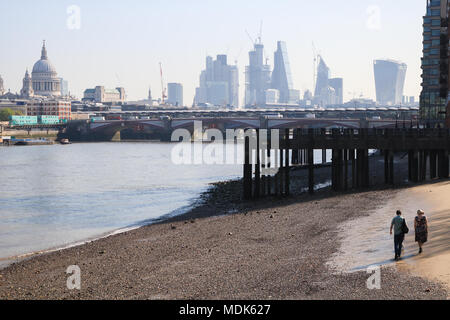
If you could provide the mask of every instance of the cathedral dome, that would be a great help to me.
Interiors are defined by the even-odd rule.
[[[41,59],[34,64],[32,71],[32,75],[31,79],[32,83],[31,89],[33,90],[35,95],[40,96],[61,96],[61,78],[58,78],[57,75],[56,70],[48,59],[47,52],[44,41],[41,53]],[[29,86],[27,81],[26,87],[28,90]]]
[[[56,70],[49,60],[48,61],[47,51],[44,43],[41,54],[41,59],[34,64],[33,68],[32,73],[35,74],[43,73],[48,74],[48,73],[56,75]]]
[[[56,73],[56,70],[49,60],[40,60],[35,63],[33,68],[32,73]]]

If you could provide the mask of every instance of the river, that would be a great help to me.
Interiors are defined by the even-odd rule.
[[[21,255],[53,248],[59,248],[120,230],[137,227],[151,222],[166,215],[179,214],[189,209],[202,192],[206,190],[210,183],[242,177],[242,166],[237,164],[231,165],[176,165],[171,160],[171,151],[175,144],[150,142],[138,143],[128,142],[126,143],[84,143],[68,145],[35,146],[25,147],[0,147],[0,263]]]

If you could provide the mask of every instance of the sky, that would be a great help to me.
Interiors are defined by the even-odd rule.
[[[124,87],[129,100],[145,99],[151,86],[153,98],[161,98],[160,61],[163,67],[164,82],[178,82],[184,85],[184,104],[191,105],[198,85],[200,72],[205,68],[206,55],[227,54],[229,63],[238,65],[240,76],[240,102],[244,100],[245,77],[244,72],[253,45],[246,30],[254,40],[259,33],[262,24],[262,38],[269,63],[273,65],[273,56],[278,40],[286,41],[295,89],[303,91],[313,89],[313,44],[331,69],[331,77],[344,77],[344,101],[360,96],[375,99],[375,88],[373,72],[373,60],[383,58],[398,60],[408,65],[404,95],[418,97],[420,93],[420,61],[422,49],[422,18],[426,9],[426,0],[220,0],[88,0],[14,0],[0,0],[0,71],[6,91],[20,92],[26,68],[31,69],[40,56],[42,41],[46,40],[48,55],[59,76],[68,81],[70,92],[80,98],[86,88],[102,85],[108,88]]]

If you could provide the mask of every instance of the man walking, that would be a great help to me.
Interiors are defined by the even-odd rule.
[[[390,229],[390,234],[392,235],[394,228],[394,237],[395,257],[395,261],[398,261],[401,256],[402,251],[403,243],[405,236],[403,228],[403,226],[405,222],[404,218],[401,217],[402,214],[400,210],[397,211],[397,216],[393,218]]]

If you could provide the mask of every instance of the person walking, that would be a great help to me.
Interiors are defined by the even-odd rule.
[[[428,240],[428,221],[426,216],[425,215],[424,211],[420,210],[418,210],[417,215],[415,218],[414,226],[415,230],[415,241],[418,243],[419,247],[419,253],[420,255],[423,251],[423,244],[425,244]]]
[[[404,224],[405,226],[406,224],[405,220],[402,216],[401,217],[402,213],[399,209],[396,214],[396,217],[394,217],[391,223],[390,232],[391,236],[392,235],[394,230],[394,239],[395,257],[396,262],[400,259],[402,252],[403,243],[405,236]]]

